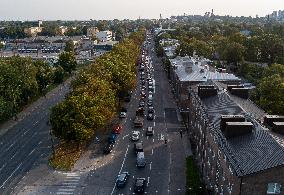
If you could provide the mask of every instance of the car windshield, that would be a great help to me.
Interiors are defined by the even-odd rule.
[[[124,180],[126,176],[126,174],[124,173],[120,174],[118,177],[118,181],[124,181]]]

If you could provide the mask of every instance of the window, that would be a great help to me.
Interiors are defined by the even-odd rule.
[[[281,190],[280,191],[281,187],[281,184],[277,183],[268,183],[267,190],[267,194],[280,194]]]

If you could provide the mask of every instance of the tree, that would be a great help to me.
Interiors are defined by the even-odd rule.
[[[283,96],[284,88],[284,77],[279,75],[280,74],[274,74],[274,75],[262,78],[257,88],[257,93],[259,97],[260,98],[256,102],[266,111],[271,114],[273,114],[284,115],[284,94]]]
[[[64,52],[60,54],[59,57],[57,65],[62,67],[64,70],[64,71],[69,73],[70,75],[72,71],[76,69],[77,64],[74,53],[72,52]]]
[[[72,40],[68,40],[66,43],[64,50],[66,52],[74,52],[75,49],[74,44]]]
[[[234,42],[228,42],[225,48],[224,52],[224,56],[228,63],[234,63],[236,65],[243,60],[244,56],[245,49],[244,46],[238,43]]]

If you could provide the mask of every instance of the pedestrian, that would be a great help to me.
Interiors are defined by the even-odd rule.
[[[167,139],[166,137],[164,140],[165,145],[167,145],[168,140]]]
[[[181,129],[180,131],[180,133],[181,139],[183,137],[183,133]]]

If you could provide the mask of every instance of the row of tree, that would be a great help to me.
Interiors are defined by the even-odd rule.
[[[65,76],[68,76],[76,67],[76,61],[73,53],[69,52],[65,52],[60,54],[58,63],[53,66],[45,62],[40,60],[34,61],[30,58],[23,58],[16,56],[9,58],[4,59],[0,59],[0,122],[4,121],[16,115],[22,108],[24,106],[34,100],[35,98],[45,94],[47,91],[49,86],[63,82]]]
[[[67,141],[74,141],[78,143],[84,143],[92,138],[97,130],[103,127],[106,123],[112,119],[118,107],[119,94],[122,94],[134,88],[136,81],[136,63],[140,53],[140,47],[144,39],[145,30],[141,30],[133,34],[128,38],[114,47],[113,50],[96,59],[96,62],[83,69],[75,80],[71,84],[73,90],[69,94],[64,101],[52,108],[50,118],[53,134],[62,140]]]

